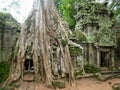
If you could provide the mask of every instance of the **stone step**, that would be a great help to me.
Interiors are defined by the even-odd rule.
[[[26,71],[25,70],[24,75],[34,75],[36,73],[33,71]]]
[[[35,81],[34,76],[35,75],[24,75],[23,80],[24,81],[31,82]]]

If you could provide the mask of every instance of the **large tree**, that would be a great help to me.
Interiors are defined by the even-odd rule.
[[[53,68],[50,68],[52,64],[51,64],[54,58],[58,61],[61,67],[61,72],[63,73],[67,72],[69,75],[69,81],[73,86],[74,84],[74,70],[72,64],[70,55],[69,50],[68,44],[82,48],[81,46],[74,43],[68,39],[68,34],[71,34],[71,32],[68,26],[65,22],[63,22],[58,13],[54,4],[54,0],[35,0],[33,4],[33,7],[31,12],[28,17],[28,18],[22,27],[20,35],[17,43],[16,48],[14,52],[14,56],[12,60],[11,68],[9,77],[8,78],[5,82],[3,86],[7,85],[14,81],[18,80],[23,77],[24,67],[24,63],[25,59],[28,54],[32,56],[34,66],[35,74],[35,80],[41,80],[48,86],[52,86],[52,81],[54,77],[52,73]],[[53,55],[53,51],[57,52],[56,53],[56,55]],[[56,49],[53,48],[55,47]]]

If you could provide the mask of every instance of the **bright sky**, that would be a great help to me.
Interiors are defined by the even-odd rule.
[[[16,11],[11,9],[10,12],[13,16],[16,20],[17,19],[18,22],[23,23],[28,15],[30,11],[32,8],[33,0],[20,0],[20,5],[19,12],[21,13],[14,12]],[[2,8],[7,7],[12,0],[0,0],[0,10],[2,10]]]

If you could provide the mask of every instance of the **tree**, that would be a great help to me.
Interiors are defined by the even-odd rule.
[[[76,22],[74,16],[76,13],[76,9],[75,11],[74,6],[75,0],[55,0],[57,8],[61,16],[68,24],[70,28],[70,29],[74,30]]]
[[[74,43],[68,39],[68,34],[71,34],[71,32],[67,24],[61,20],[60,16],[59,16],[55,6],[54,4],[54,0],[35,0],[33,4],[33,8],[26,21],[22,27],[19,39],[18,40],[15,51],[14,52],[14,56],[12,60],[11,68],[9,77],[8,78],[3,85],[3,88],[6,84],[7,85],[14,81],[18,80],[23,77],[24,66],[23,64],[25,60],[27,54],[30,54],[34,64],[35,78],[36,81],[41,79],[47,86],[52,86],[52,81],[54,77],[55,76],[51,73],[53,69],[50,68],[52,64],[53,59],[56,58],[56,59],[59,63],[61,67],[61,72],[63,73],[67,72],[69,76],[69,83],[70,81],[71,85],[74,85],[74,70],[72,64],[70,55],[69,50],[68,44],[70,44],[77,47],[82,48],[81,46]],[[52,52],[55,51],[56,53],[55,57]],[[63,41],[67,41],[64,44],[63,46]]]
[[[115,24],[120,24],[120,4],[119,0],[110,0],[112,1],[108,0],[110,3],[109,8],[110,6],[110,8],[114,13],[116,15],[114,15],[117,23]]]
[[[3,11],[3,12],[11,12],[11,11],[15,11],[16,13],[21,13],[19,12],[19,8],[20,8],[20,0],[11,0],[10,2],[9,0],[3,0],[1,1],[1,4],[3,4],[4,5],[1,9],[1,11]],[[4,4],[5,4],[5,5]]]

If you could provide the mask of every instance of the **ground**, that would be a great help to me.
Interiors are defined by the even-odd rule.
[[[111,79],[104,82],[96,80],[97,79],[91,78],[84,78],[76,81],[76,86],[73,88],[66,84],[66,88],[62,89],[59,90],[111,90],[112,90],[112,86],[116,83],[120,83],[120,78]],[[15,89],[18,90],[56,90],[54,89],[44,87],[42,84],[37,84],[33,82],[22,82],[19,88],[20,89]],[[60,89],[56,89],[58,90]]]

